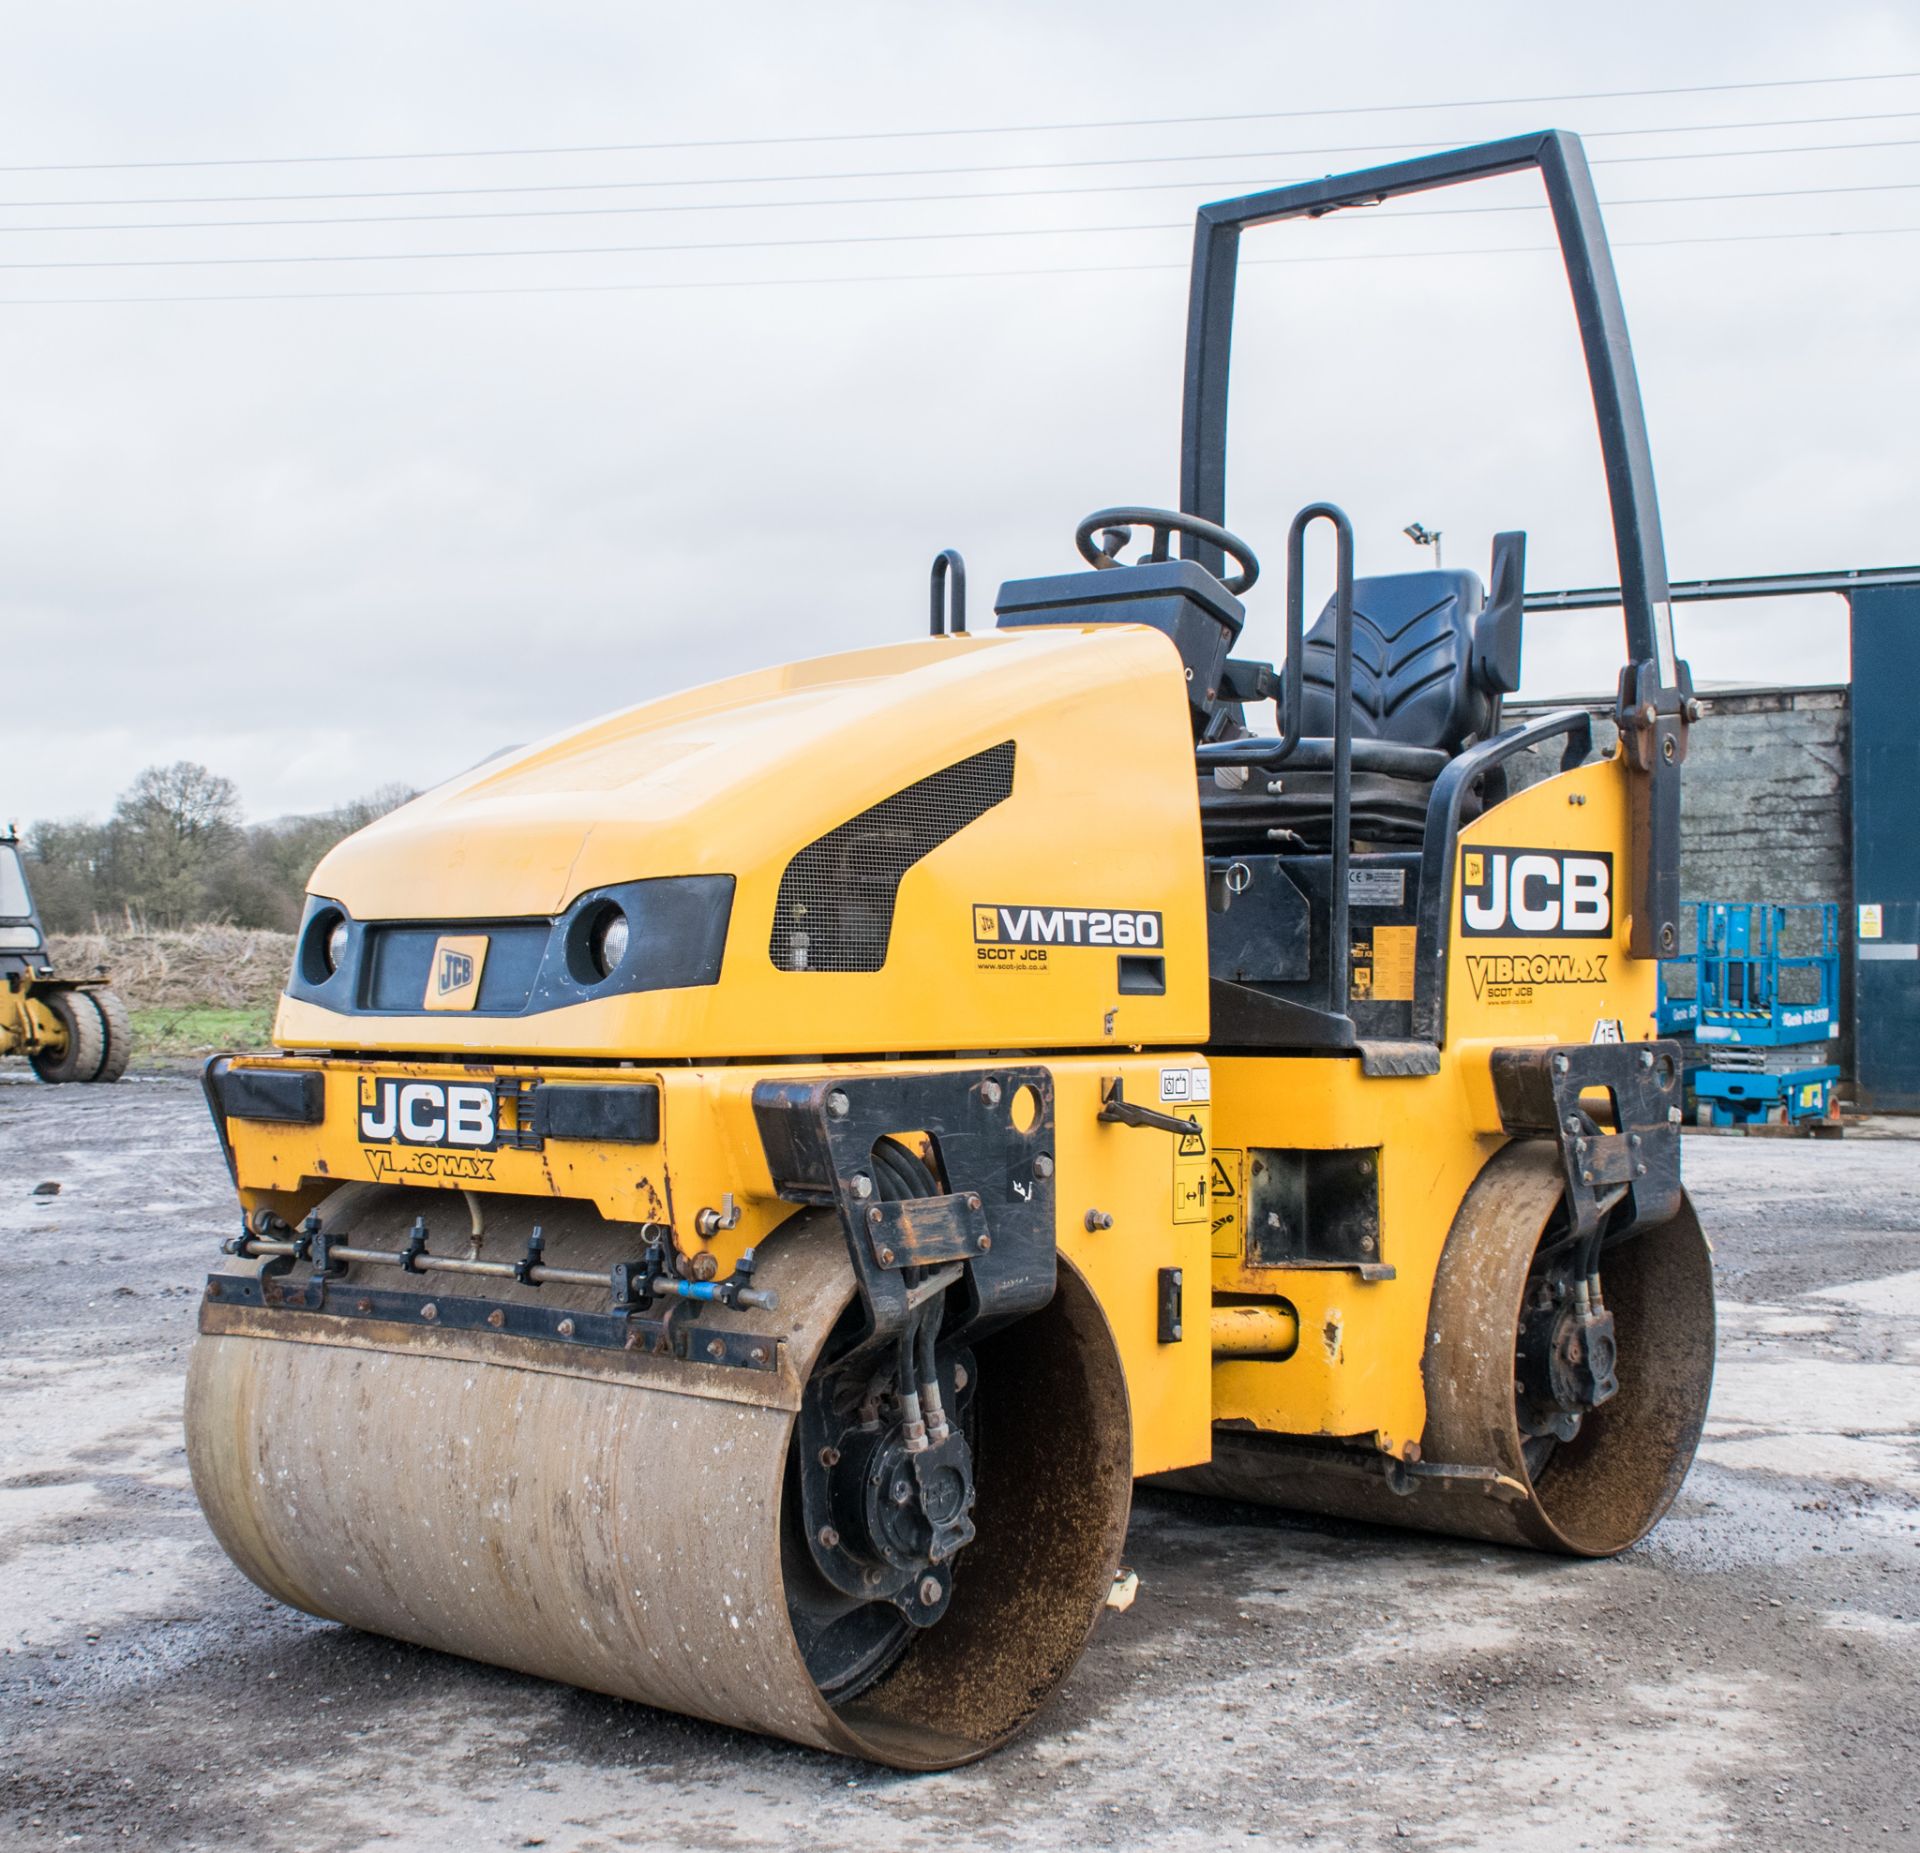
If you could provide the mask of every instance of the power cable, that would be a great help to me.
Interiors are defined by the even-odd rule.
[[[898,272],[809,277],[673,280],[575,285],[520,285],[337,291],[70,297],[0,298],[0,308],[128,305],[305,302],[650,293],[920,282],[947,282],[1185,271],[1190,267],[1180,260],[1137,263],[935,272]],[[1310,256],[1242,259],[1241,268],[1557,254],[1557,245],[1535,244],[1420,251],[1318,254]],[[1612,241],[1611,249],[1649,249],[1920,234],[1920,224],[1895,226],[1739,234],[1720,234]]]
[[[357,253],[0,261],[0,271],[150,268],[188,268],[355,263],[425,262],[787,249],[870,244],[969,241],[996,238],[1056,237],[1187,230],[1191,220],[1180,220],[1117,225],[1080,225],[842,234],[789,238],[427,252],[361,252]],[[1665,196],[1602,202],[1608,211],[1643,206],[1820,197],[1920,190],[1920,181]],[[1507,205],[1410,209],[1395,214],[1397,220],[1545,210],[1544,202]]]
[[[626,143],[478,148],[391,153],[237,157],[111,162],[0,164],[0,172],[150,171],[245,166],[278,166],[676,151],[1046,133],[1400,114],[1449,109],[1529,106],[1539,104],[1736,93],[1849,84],[1906,81],[1920,76],[1920,71],[1899,71],[1697,85],[1542,94],[1522,97],[1487,97],[1393,104],[1099,120]]]
[[[0,200],[0,210],[62,209],[229,204],[279,204],[670,189],[719,186],[960,177],[1001,173],[1043,172],[1244,160],[1294,160],[1336,155],[1430,152],[1447,144],[1428,138],[1402,143],[1363,142],[1290,149],[1115,156],[1066,160],[744,175],[430,188],[171,196],[121,196],[74,199]],[[1914,120],[1920,112],[1910,110],[1582,131],[1582,140],[1725,132],[1737,130]],[[1705,151],[1695,154],[1600,158],[1642,160],[1713,158]]]
[[[776,200],[745,200],[491,209],[487,210],[234,219],[131,221],[86,224],[0,225],[0,235],[18,234],[281,228],[315,226],[442,223],[613,216],[776,211],[794,209],[987,202],[1048,197],[1081,197],[1188,189],[1209,190],[1260,183],[1237,177],[1204,180],[1189,176],[1168,180],[892,195],[888,194]],[[1920,137],[1892,140],[1600,158],[1594,166],[1920,147]]]

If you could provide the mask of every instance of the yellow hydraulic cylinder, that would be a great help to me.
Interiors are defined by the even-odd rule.
[[[1253,1304],[1214,1305],[1211,1316],[1211,1346],[1214,1357],[1285,1357],[1291,1355],[1298,1344],[1299,1324],[1295,1308],[1283,1299]]]

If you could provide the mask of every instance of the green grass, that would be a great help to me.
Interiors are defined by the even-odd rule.
[[[242,1008],[192,1006],[144,1008],[132,1012],[135,1059],[263,1049],[269,1046],[274,1011],[272,1007]]]

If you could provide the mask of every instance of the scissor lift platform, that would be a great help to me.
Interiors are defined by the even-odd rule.
[[[1777,1112],[1788,1125],[1829,1117],[1840,1068],[1822,1058],[1835,1031],[1839,986],[1839,908],[1831,903],[1794,904],[1697,902],[1692,1033],[1707,1061],[1692,1077],[1696,1097],[1717,1127],[1745,1126],[1769,1120]]]

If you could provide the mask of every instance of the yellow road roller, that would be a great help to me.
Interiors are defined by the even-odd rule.
[[[40,916],[33,900],[17,833],[10,827],[0,833],[0,1056],[25,1055],[38,1078],[49,1083],[114,1083],[123,1077],[131,1055],[130,1021],[125,1007],[102,971],[86,975],[58,971],[50,959]]]
[[[935,561],[928,635],[750,674],[644,704],[473,769],[348,839],[314,873],[270,1056],[218,1058],[205,1078],[242,1214],[205,1292],[186,1405],[193,1483],[221,1544],[262,1590],[317,1617],[908,1770],[964,1764],[1016,1734],[1072,1668],[1114,1585],[1136,1480],[1577,1555],[1618,1553],[1658,1521],[1690,1464],[1708,1396],[1715,1329],[1708,1249],[1680,1183],[1677,1051],[1654,1037],[1656,960],[1677,949],[1678,785],[1694,703],[1673,635],[1649,454],[1617,286],[1579,142],[1547,132],[1218,203],[1197,216],[1179,508],[1104,507],[1079,525],[1083,569],[1004,584],[992,630],[968,628],[959,557]],[[1328,503],[1302,510],[1288,531],[1283,661],[1239,653],[1256,556],[1224,523],[1228,347],[1241,231],[1529,168],[1540,174],[1564,251],[1606,465],[1628,640],[1615,747],[1597,758],[1585,711],[1503,724],[1522,661],[1523,536],[1498,536],[1490,568],[1354,578],[1351,525]],[[1305,543],[1327,529],[1337,564],[1332,599],[1306,623]]]

